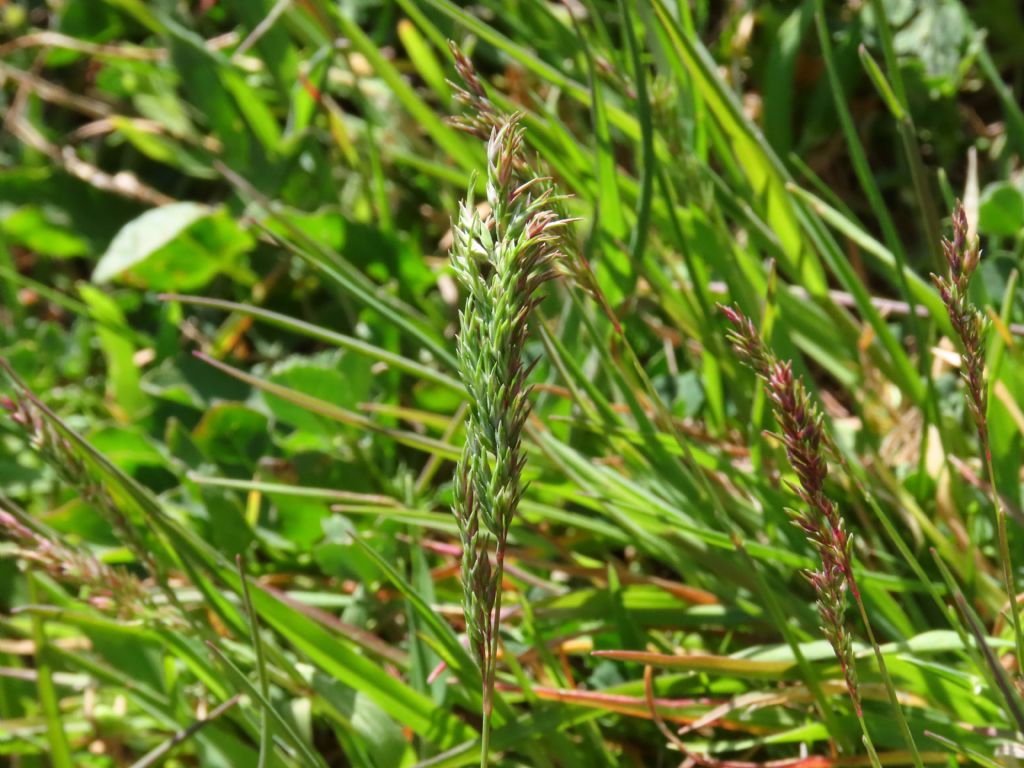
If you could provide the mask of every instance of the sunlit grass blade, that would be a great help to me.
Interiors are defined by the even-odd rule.
[[[260,690],[250,682],[246,676],[219,647],[211,643],[208,647],[216,656],[229,674],[229,678],[250,698],[259,706],[261,711],[274,726],[274,727],[304,759],[309,765],[326,768],[326,764],[320,755],[312,750],[312,746],[294,730],[292,726],[278,713],[273,704]],[[261,761],[264,753],[261,748]]]
[[[169,753],[182,744],[186,743],[202,729],[214,721],[237,704],[241,698],[241,693],[216,706],[203,718],[195,722],[188,727],[176,733],[170,738],[149,752],[132,764],[130,768],[150,768],[161,763]]]
[[[201,353],[196,352],[196,357],[226,374],[269,394],[305,408],[311,412],[348,426],[366,429],[385,435],[404,445],[432,454],[436,454],[452,459],[459,458],[459,448],[413,432],[387,428],[362,415],[340,407],[329,402],[244,372]]]
[[[382,362],[419,378],[439,384],[457,391],[463,391],[461,383],[442,372],[354,337],[344,334],[292,317],[251,305],[204,297],[172,294],[161,294],[162,300],[218,309],[258,319],[276,327],[309,337],[340,348],[350,350]]]
[[[896,121],[922,216],[921,223],[934,269],[941,271],[942,261],[939,239],[939,218],[935,205],[932,190],[932,182],[924,165],[913,119],[909,111],[908,101],[901,68],[895,49],[892,29],[889,22],[887,10],[882,0],[871,0],[871,6],[882,49],[885,67],[892,88],[886,90],[893,95],[893,103],[899,105],[902,118]],[[873,71],[874,76],[885,82],[877,66]]]
[[[49,745],[49,757],[54,768],[73,768],[74,762],[63,724],[64,720],[52,675],[52,669],[48,661],[48,650],[49,644],[43,618],[37,615],[32,617],[32,639],[36,653],[37,689],[39,700],[45,722]],[[38,601],[38,588],[34,577],[28,579],[29,598],[34,603]]]
[[[264,655],[263,642],[259,632],[258,619],[252,605],[248,584],[244,559],[240,555],[236,561],[238,565],[239,578],[242,586],[241,596],[250,627],[250,636],[256,659],[256,666],[260,695],[264,701],[269,701],[269,678],[267,670],[267,662]],[[257,768],[265,768],[271,747],[270,716],[264,705],[261,707],[260,724],[259,751]]]

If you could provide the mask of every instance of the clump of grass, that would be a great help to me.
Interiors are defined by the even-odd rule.
[[[486,766],[497,657],[503,571],[509,531],[523,492],[521,477],[525,461],[522,449],[522,434],[530,409],[528,378],[531,367],[523,358],[529,318],[537,303],[539,288],[557,273],[559,231],[567,222],[551,209],[553,194],[542,178],[522,178],[523,127],[515,114],[491,128],[487,149],[486,211],[479,209],[474,198],[475,178],[470,184],[466,199],[460,205],[450,257],[454,272],[467,294],[460,316],[457,352],[460,375],[469,395],[465,445],[456,471],[454,513],[458,522],[462,548],[461,565],[467,632],[483,675],[483,724],[481,764]]]
[[[977,240],[970,237],[966,211],[958,200],[952,215],[953,239],[943,238],[942,247],[949,270],[947,276],[930,275],[937,288],[961,347],[961,374],[967,386],[967,401],[977,432],[981,456],[986,469],[992,502],[995,509],[1002,576],[1008,599],[1008,606],[1015,639],[1018,664],[1024,659],[1024,642],[1016,600],[1017,593],[1006,524],[1006,510],[996,485],[987,417],[987,388],[985,372],[985,320],[980,310],[969,300],[968,293],[971,279],[980,260],[981,251]]]
[[[0,417],[0,539],[28,574],[1,567],[0,717],[9,727],[0,749],[63,768],[92,761],[201,763],[214,749],[226,764],[453,764],[481,734],[465,720],[484,692],[483,762],[534,766],[691,764],[709,768],[867,765],[859,740],[865,720],[884,766],[911,762],[874,684],[890,663],[919,742],[929,732],[959,755],[925,758],[1005,762],[1024,727],[1016,670],[1002,651],[1004,601],[995,520],[963,539],[940,459],[954,447],[928,362],[928,338],[947,309],[908,272],[914,253],[943,257],[929,198],[936,168],[920,158],[919,135],[932,160],[992,147],[965,176],[1001,183],[1012,154],[1024,152],[1019,84],[1001,81],[1013,40],[981,39],[991,3],[972,3],[947,48],[960,65],[906,79],[929,55],[900,45],[927,20],[927,2],[890,30],[882,4],[650,3],[522,4],[514,20],[494,3],[366,3],[360,16],[326,0],[265,3],[195,4],[172,19],[123,2],[82,28],[74,0],[5,21],[3,96],[12,104],[0,146],[11,167],[0,248],[0,348],[28,381]],[[772,309],[740,329],[773,397],[757,398],[775,407],[794,485],[792,540],[810,555],[812,594],[782,551],[791,540],[763,522],[779,496],[759,443],[739,443],[748,419],[713,300],[751,305],[768,289]],[[1023,429],[983,421],[996,371],[984,371],[985,326],[965,295],[978,253],[953,231],[947,303],[963,336],[966,390],[986,454],[1011,470]],[[464,312],[459,359],[445,343],[451,286],[431,258],[452,217],[461,231]],[[882,119],[866,134],[844,96],[859,74],[832,59],[837,40],[863,63],[880,96],[860,94]],[[463,137],[444,125],[446,33],[466,34],[485,70],[454,50]],[[564,268],[579,296],[537,329],[530,312],[547,271]],[[145,212],[110,195],[141,199],[131,173],[103,173],[136,167],[182,204]],[[523,286],[520,246],[535,215],[554,259],[533,263],[537,285]],[[814,404],[820,395],[850,410],[848,452],[838,453]],[[107,287],[79,282],[94,250],[120,231],[105,265],[130,263]],[[459,452],[469,403],[467,451],[454,482],[462,540],[436,469]],[[892,139],[902,139],[911,174],[879,191],[872,168],[890,160]],[[127,620],[156,606],[180,622],[145,628],[89,620],[93,605]],[[466,658],[441,606],[464,601],[478,666]],[[1021,348],[1005,345],[1000,383],[1021,400]],[[219,382],[194,367],[183,348],[198,342],[236,383]],[[822,625],[841,662],[807,659],[801,642]],[[944,120],[960,97],[986,106],[987,123]],[[543,329],[543,376],[531,375],[523,339]],[[587,219],[585,240],[562,224],[561,191]],[[111,527],[131,563],[96,560]],[[814,16],[825,69],[805,68]],[[513,618],[507,574],[530,590]],[[880,656],[857,587],[889,644]],[[823,148],[840,150],[828,167],[798,160]],[[556,478],[533,498],[519,500],[530,477]],[[468,168],[486,173],[460,212]],[[800,347],[812,374],[778,351]],[[90,425],[80,436],[60,416],[74,413]],[[276,712],[309,713],[297,731]],[[835,183],[853,167],[862,189]],[[445,578],[464,553],[464,581]],[[94,717],[113,700],[124,717]],[[1009,331],[1024,317],[1007,302]],[[27,457],[28,442],[55,471]]]

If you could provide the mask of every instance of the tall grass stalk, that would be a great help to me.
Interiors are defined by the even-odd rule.
[[[987,387],[985,373],[985,321],[981,311],[967,298],[970,282],[981,256],[978,241],[969,236],[966,213],[962,203],[957,202],[952,216],[953,240],[943,239],[942,246],[949,271],[948,276],[932,275],[962,348],[961,372],[967,387],[967,400],[977,431],[981,456],[986,469],[991,498],[995,510],[1002,575],[1014,637],[1018,665],[1024,658],[1024,643],[1016,597],[1017,593],[1010,552],[1006,523],[1006,510],[996,483],[987,416]]]
[[[787,509],[787,514],[818,552],[821,567],[806,574],[815,592],[822,630],[836,656],[863,735],[863,741],[873,765],[878,766],[879,760],[864,718],[851,637],[846,626],[847,590],[858,608],[895,715],[915,766],[923,768],[923,762],[907,723],[865,607],[852,565],[852,539],[835,503],[824,491],[828,470],[826,451],[836,452],[824,428],[824,419],[799,376],[794,375],[791,362],[781,361],[763,343],[752,321],[736,308],[719,305],[733,327],[728,337],[742,361],[764,381],[788,459],[799,480],[791,487],[804,503],[803,510]]]
[[[523,492],[521,476],[525,462],[520,439],[530,410],[528,377],[531,366],[524,361],[523,348],[527,336],[529,316],[539,300],[538,289],[555,274],[560,229],[567,222],[551,209],[553,194],[543,178],[523,178],[523,127],[515,114],[492,126],[487,147],[486,206],[478,206],[474,197],[475,179],[471,180],[466,198],[460,206],[450,257],[455,274],[466,293],[457,343],[459,372],[469,396],[465,444],[456,472],[454,509],[462,546],[461,569],[467,630],[471,646],[481,666],[483,680],[482,767],[487,765],[497,659],[504,564],[509,531]]]

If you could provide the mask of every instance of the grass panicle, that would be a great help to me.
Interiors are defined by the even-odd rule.
[[[763,379],[778,424],[788,459],[800,481],[792,487],[804,503],[803,509],[786,509],[791,519],[813,545],[820,559],[820,568],[808,572],[807,577],[815,592],[823,631],[840,664],[848,692],[858,716],[862,718],[862,706],[850,634],[846,626],[847,589],[856,590],[856,583],[852,577],[851,541],[835,503],[823,492],[828,468],[823,448],[827,445],[822,416],[811,400],[801,379],[793,374],[791,362],[778,360],[763,344],[752,321],[737,308],[719,305],[733,327],[727,336],[743,362]]]
[[[462,108],[462,114],[447,117],[448,123],[462,131],[483,141],[488,141],[493,130],[501,127],[505,119],[504,114],[488,97],[485,87],[469,57],[453,42],[449,40],[449,47],[460,82],[448,81],[456,100]],[[522,156],[510,159],[515,163],[522,163],[524,160]]]
[[[0,397],[0,407],[23,432],[31,446],[67,486],[71,488],[103,515],[114,532],[140,565],[145,568],[163,595],[167,610],[156,610],[150,598],[138,590],[133,579],[114,572],[89,557],[62,546],[51,545],[43,538],[35,538],[36,557],[30,558],[56,575],[63,574],[66,580],[91,588],[97,595],[110,594],[118,611],[134,605],[138,614],[173,623],[187,618],[186,612],[173,588],[169,585],[167,570],[147,544],[144,532],[123,510],[106,484],[96,478],[88,462],[75,447],[71,440],[47,416],[32,395],[15,391],[14,395]],[[23,545],[31,543],[23,537],[24,525],[6,526],[6,522],[17,521],[8,514],[0,525],[16,541]],[[56,560],[64,556],[71,558],[67,568],[62,568]],[[99,598],[98,605],[112,606]]]
[[[824,485],[828,472],[826,452],[836,453],[824,426],[823,414],[812,400],[801,378],[794,375],[791,361],[781,361],[764,345],[753,322],[737,308],[718,305],[733,327],[727,336],[742,361],[764,381],[776,420],[780,427],[787,457],[799,481],[791,487],[804,503],[804,510],[786,509],[792,520],[818,552],[821,567],[806,574],[815,591],[822,630],[840,663],[846,687],[862,731],[864,743],[873,765],[878,766],[878,757],[864,718],[851,638],[845,620],[847,591],[852,595],[874,653],[892,709],[915,767],[923,768],[922,758],[908,725],[862,598],[852,564],[852,539],[834,501],[825,493]]]
[[[942,248],[949,271],[945,277],[932,273],[932,279],[938,290],[961,348],[961,374],[967,386],[967,402],[977,432],[981,457],[986,469],[991,498],[995,511],[1001,571],[1014,638],[1018,667],[1024,657],[1024,640],[1017,602],[1017,592],[1006,521],[1007,512],[996,483],[988,423],[988,389],[985,371],[985,347],[986,324],[983,314],[971,301],[968,294],[972,277],[980,261],[981,251],[977,239],[970,236],[966,210],[958,200],[952,214],[953,238],[943,238]]]
[[[47,464],[54,468],[63,482],[79,491],[82,497],[97,507],[106,517],[117,534],[131,549],[140,562],[155,570],[155,560],[147,550],[137,529],[120,508],[106,486],[94,479],[85,460],[78,453],[69,439],[43,414],[30,397],[24,397],[17,394],[13,397],[5,396],[0,401],[0,406],[25,434],[31,446]]]
[[[487,147],[486,207],[477,206],[472,182],[453,228],[454,239],[450,255],[452,267],[467,296],[460,312],[457,351],[460,375],[469,396],[465,444],[456,472],[454,509],[462,547],[461,566],[468,637],[483,671],[484,731],[483,761],[487,760],[487,736],[493,704],[503,572],[509,531],[523,493],[522,472],[525,461],[521,437],[530,409],[528,378],[531,366],[523,359],[529,318],[539,301],[538,289],[558,273],[560,230],[567,222],[551,209],[552,191],[541,179],[521,176],[523,128],[517,115],[492,128]]]
[[[19,515],[0,507],[0,538],[8,541],[12,547],[12,554],[28,568],[42,571],[59,583],[82,589],[82,597],[94,608],[126,620],[156,620],[167,626],[181,628],[182,624],[174,613],[157,604],[150,591],[142,581],[124,569],[112,567],[91,554],[79,550],[35,530]]]
[[[986,462],[991,457],[987,419],[987,389],[985,381],[985,353],[983,341],[985,333],[985,320],[979,309],[970,301],[968,294],[970,283],[980,259],[979,243],[969,241],[966,213],[962,203],[957,203],[953,213],[953,239],[943,239],[942,247],[950,274],[944,276],[931,274],[962,348],[962,375],[967,385],[968,403]]]

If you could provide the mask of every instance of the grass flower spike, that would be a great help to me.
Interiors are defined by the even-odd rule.
[[[774,413],[780,427],[787,456],[800,481],[793,488],[805,505],[803,510],[787,510],[793,522],[814,546],[821,561],[821,567],[806,574],[815,591],[822,629],[840,664],[849,695],[859,717],[862,711],[851,640],[845,624],[847,589],[856,590],[856,584],[852,576],[850,549],[851,541],[837,508],[823,490],[828,468],[823,451],[828,442],[823,429],[822,416],[810,399],[802,381],[793,375],[791,363],[777,360],[764,346],[752,321],[737,309],[721,305],[723,312],[735,328],[729,333],[729,340],[743,361],[764,380]]]
[[[984,333],[984,320],[982,314],[968,299],[969,284],[980,257],[977,243],[968,243],[968,225],[963,205],[958,203],[953,214],[954,235],[952,240],[944,239],[942,245],[949,269],[949,275],[944,277],[933,274],[932,279],[938,289],[954,330],[960,339],[963,351],[963,376],[968,386],[968,402],[986,460],[990,459],[987,419],[987,390],[985,386],[983,337]]]
[[[126,620],[147,619],[180,629],[183,625],[172,608],[157,604],[151,593],[139,579],[124,569],[114,568],[95,557],[35,531],[16,515],[0,507],[0,542],[7,541],[12,548],[7,551],[30,568],[34,567],[46,573],[58,582],[80,588],[91,606]]]
[[[530,409],[528,378],[530,367],[524,360],[523,350],[530,315],[538,301],[538,288],[557,273],[559,230],[567,221],[551,210],[552,191],[541,178],[521,178],[523,130],[516,115],[493,128],[489,138],[485,212],[478,208],[473,196],[475,179],[455,221],[451,263],[467,295],[460,316],[457,352],[460,374],[469,396],[465,445],[456,471],[454,512],[459,526],[462,549],[462,578],[468,636],[483,673],[484,726],[482,760],[485,764],[496,667],[503,567],[508,534],[523,491],[521,475],[525,460],[520,438]]]
[[[812,400],[801,379],[793,374],[791,362],[779,360],[763,343],[752,321],[736,308],[718,305],[733,326],[727,337],[742,360],[764,380],[775,418],[780,427],[787,457],[799,480],[793,489],[804,503],[804,510],[786,509],[789,516],[814,547],[820,559],[820,567],[806,574],[814,590],[823,632],[839,661],[845,684],[862,731],[864,744],[874,765],[878,765],[878,758],[864,718],[851,635],[846,625],[847,594],[852,595],[869,640],[895,716],[914,765],[923,768],[923,762],[907,723],[883,655],[874,634],[852,567],[852,540],[835,503],[825,492],[824,485],[828,472],[826,453],[834,449],[824,427],[822,414]]]
[[[996,485],[987,418],[987,387],[985,373],[985,321],[981,312],[968,298],[969,284],[980,259],[980,251],[977,241],[969,238],[967,217],[962,203],[957,202],[952,216],[953,240],[944,239],[942,244],[949,271],[947,276],[931,275],[948,313],[952,326],[959,339],[962,351],[961,373],[967,385],[967,400],[977,431],[982,459],[986,468],[992,500],[996,513],[997,530],[1003,581],[1008,597],[1008,608],[1014,633],[1018,665],[1024,660],[1024,641],[1016,599],[1017,592],[1010,552],[1006,521],[1006,511]]]

